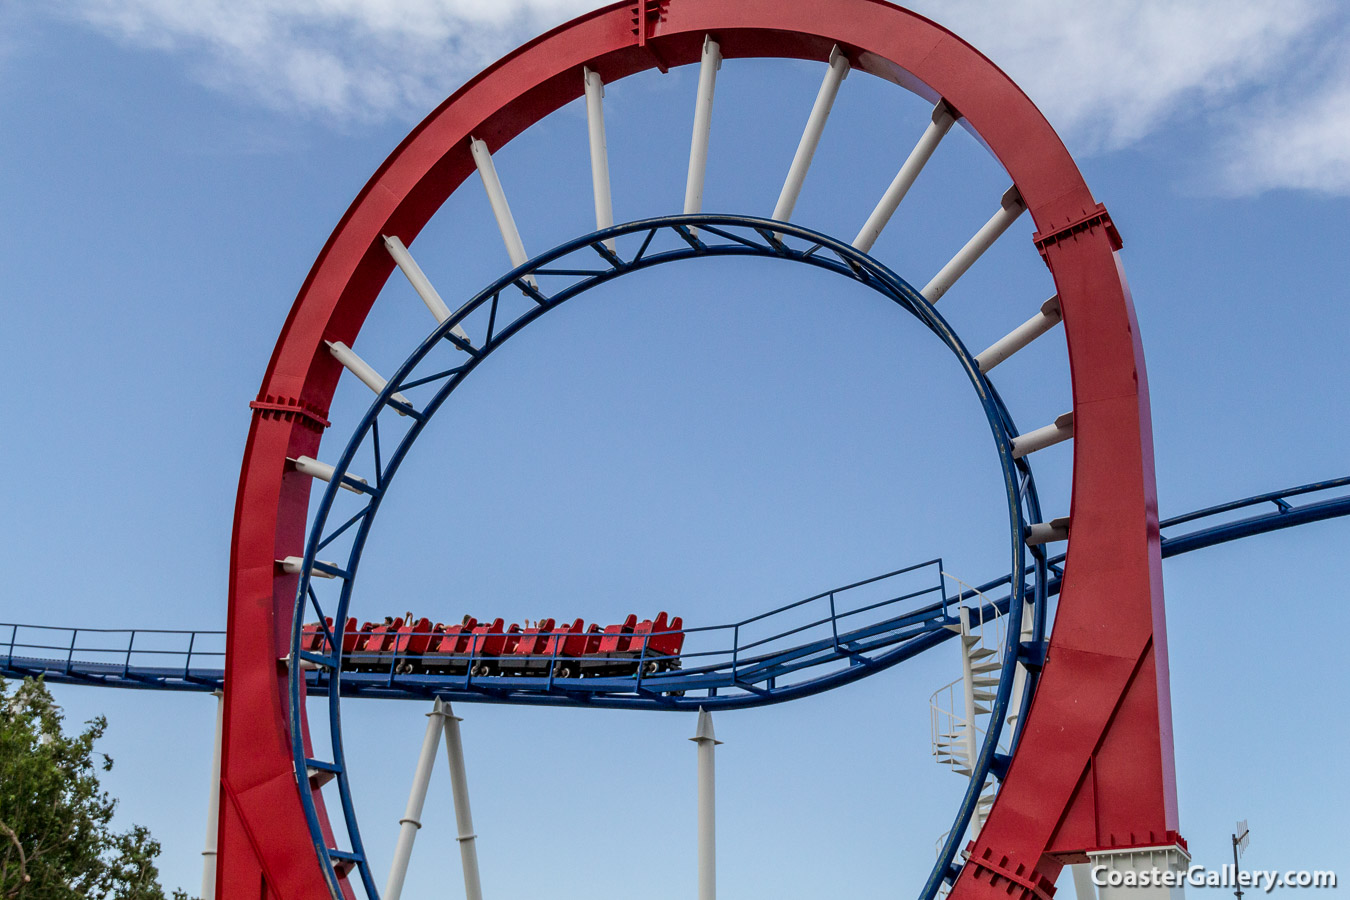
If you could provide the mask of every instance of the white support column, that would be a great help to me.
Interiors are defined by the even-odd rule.
[[[223,692],[218,690],[213,692],[217,700],[216,721],[208,803],[208,811],[203,860],[203,872],[200,896],[201,900],[214,900],[216,883],[219,806],[221,787],[220,775],[221,765],[223,726]]]
[[[292,463],[296,471],[325,482],[331,482],[335,472],[335,467],[304,455],[294,458],[288,457],[288,461]],[[363,493],[356,485],[368,485],[368,481],[364,478],[346,473],[340,487],[355,493]]]
[[[719,43],[707,35],[703,45],[691,142],[691,147],[683,213],[688,214],[701,212],[709,144],[712,108],[715,89],[716,76],[722,61]]]
[[[1070,520],[1067,516],[1054,519],[1047,523],[1036,523],[1028,526],[1025,542],[1031,546],[1067,540],[1070,532]]]
[[[285,574],[298,575],[304,571],[304,558],[299,556],[289,556],[275,561]],[[311,578],[317,578],[332,579],[338,576],[321,570],[316,567],[311,567],[310,574]],[[337,563],[319,560],[315,562],[338,569]]]
[[[1039,337],[1046,333],[1062,320],[1058,294],[1043,303],[1039,313],[979,354],[976,358],[976,362],[982,372],[988,372]]]
[[[1070,439],[1074,433],[1074,416],[1072,410],[1057,417],[1052,424],[1012,438],[1012,457],[1021,458],[1029,454]]]
[[[781,221],[790,220],[806,176],[840,87],[850,69],[849,61],[837,44],[832,50],[829,59],[829,66],[816,98],[773,213],[772,218]]]
[[[466,900],[482,900],[482,895],[475,841],[476,837],[473,826],[459,724],[461,720],[454,715],[449,703],[443,705],[443,727],[452,786],[453,798],[466,894]]]
[[[716,740],[711,715],[700,707],[695,737],[690,738],[697,746],[698,900],[716,900],[715,782],[715,747],[723,742]]]
[[[921,293],[929,303],[936,303],[950,288],[1015,221],[1027,208],[1015,186],[1008,189],[1001,198],[1000,208],[924,288]]]
[[[1076,900],[1098,900],[1096,887],[1092,880],[1091,872],[1092,864],[1073,864],[1070,868],[1074,884]]]
[[[385,236],[384,241],[386,248],[411,285],[438,322],[442,323],[452,315],[450,310],[401,240],[396,236]],[[466,332],[457,324],[452,330],[454,336],[467,343],[469,339]]]
[[[1089,872],[1089,880],[1095,882],[1100,900],[1184,900],[1184,883],[1190,860],[1189,853],[1179,845],[1160,845],[1145,847],[1109,849],[1088,852],[1089,862],[1085,867]],[[1176,882],[1171,884],[1159,883],[1164,881]]]
[[[325,341],[332,356],[350,372],[377,394],[381,393],[388,382],[344,343],[339,341]],[[391,397],[396,401],[411,407],[411,402],[401,393],[395,392]],[[400,415],[407,415],[400,410]]]
[[[873,245],[944,136],[950,129],[955,120],[954,113],[944,101],[939,101],[933,111],[931,121],[874,210],[852,243],[854,247],[864,252],[870,252]]]
[[[525,263],[528,259],[520,234],[512,214],[486,142],[470,137],[470,149],[485,189],[512,266],[517,267]],[[525,280],[533,287],[538,287],[533,275],[528,275]]]
[[[583,66],[592,178],[597,231],[613,225],[612,201],[603,108],[604,87],[601,75]],[[617,251],[615,241],[611,238],[604,242],[611,252]]]
[[[382,896],[382,900],[399,900],[417,832],[421,826],[421,817],[446,715],[446,707],[438,697],[428,715],[428,722],[417,764],[415,769],[413,782],[404,816],[400,821],[400,831],[389,875]]]

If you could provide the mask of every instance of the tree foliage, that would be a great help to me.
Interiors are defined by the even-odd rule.
[[[117,801],[101,789],[98,775],[111,769],[114,761],[94,748],[106,729],[106,720],[101,716],[86,723],[81,732],[69,736],[62,731],[63,713],[41,681],[26,680],[11,690],[0,679],[0,900],[73,900],[77,898],[114,898],[118,900],[166,900],[155,862],[161,847],[142,825],[118,832],[111,825]],[[174,892],[174,900],[187,900],[181,892]]]

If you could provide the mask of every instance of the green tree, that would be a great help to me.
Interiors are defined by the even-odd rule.
[[[140,825],[119,833],[111,825],[117,801],[101,789],[97,772],[111,770],[113,761],[94,747],[106,730],[106,720],[101,716],[86,723],[79,733],[69,737],[62,730],[63,713],[41,681],[26,680],[12,690],[0,679],[0,897],[4,900],[72,900],[76,898],[114,898],[118,900],[166,900],[155,862],[161,845]],[[181,892],[174,892],[175,900],[187,900]]]

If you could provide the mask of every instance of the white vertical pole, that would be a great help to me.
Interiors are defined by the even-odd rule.
[[[699,900],[716,900],[715,815],[715,746],[722,743],[715,738],[711,715],[700,707],[696,734],[691,740],[697,744],[697,786],[698,878]]]
[[[459,724],[461,720],[453,714],[449,703],[444,705],[444,730],[448,763],[450,770],[454,805],[465,885],[466,900],[482,900],[482,896],[475,842],[476,838],[473,827]]]
[[[818,93],[772,216],[776,220],[786,221],[790,219],[840,86],[850,70],[850,65],[846,56],[837,45],[831,51],[828,69]]]
[[[685,198],[683,212],[688,215],[702,211],[703,193],[707,162],[716,74],[721,65],[720,44],[709,36],[705,36],[702,53],[697,93]]]
[[[217,712],[208,806],[208,814],[203,857],[203,871],[200,900],[214,900],[215,895],[219,806],[219,801],[221,788],[220,779],[223,727],[223,692],[218,690],[213,692],[217,699]]]
[[[430,713],[423,743],[415,770],[413,782],[404,816],[400,821],[400,831],[390,871],[383,894],[383,900],[399,900],[417,832],[421,826],[420,820],[443,727],[443,719],[445,715],[443,702],[437,697]]]
[[[612,201],[603,108],[604,86],[599,74],[583,66],[593,188],[597,231],[613,225]],[[617,251],[614,239],[607,239],[604,244],[613,252]]]
[[[523,265],[528,259],[519,231],[512,214],[486,142],[471,137],[470,142],[471,153],[476,165],[513,267]],[[532,286],[538,287],[531,274],[525,278]]]
[[[933,110],[932,120],[868,219],[852,243],[854,247],[869,253],[873,245],[943,138],[950,129],[955,120],[952,110],[941,100]]]

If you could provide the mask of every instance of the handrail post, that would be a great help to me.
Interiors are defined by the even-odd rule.
[[[14,648],[16,641],[18,624],[11,624],[11,640],[9,643],[8,660],[8,664],[12,665]]]
[[[548,680],[546,689],[551,691],[554,682],[555,675],[557,668],[558,653],[561,648],[562,641],[557,632],[555,631],[549,636],[553,647],[550,660]]]
[[[938,558],[936,562],[938,569],[938,582],[942,604],[942,610],[944,619],[948,616],[948,609],[949,599],[945,587],[946,582],[942,559]]]
[[[73,653],[77,639],[79,628],[73,628],[72,634],[65,667],[65,675],[70,676],[73,658]]]
[[[839,650],[839,640],[837,626],[837,618],[835,602],[835,592],[831,591],[829,595],[830,613],[834,647],[837,654]]]
[[[136,635],[136,630],[131,630],[128,641],[128,645],[124,662],[124,666],[122,674],[122,678],[127,678],[129,670],[130,660],[133,651],[134,639]]]
[[[738,659],[739,637],[739,629],[740,625],[738,622],[733,628],[732,674],[733,683],[738,682]]]
[[[187,680],[190,674],[190,667],[191,659],[195,643],[196,631],[190,632],[189,645],[187,650],[184,668],[184,679]]]
[[[649,632],[643,636],[642,647],[640,651],[639,664],[637,668],[637,688],[641,688],[645,666],[648,643],[651,635]]]

